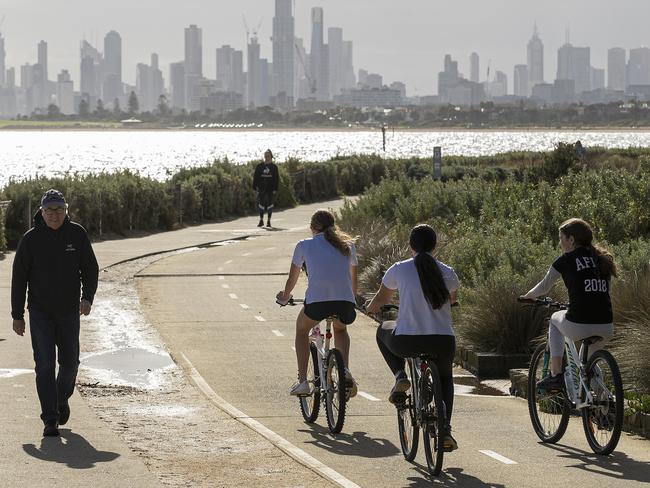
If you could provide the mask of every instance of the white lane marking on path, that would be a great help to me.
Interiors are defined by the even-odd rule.
[[[277,248],[275,247],[267,247],[269,248],[265,248],[264,251],[269,251],[274,250]]]
[[[284,337],[284,334],[278,330],[272,330],[273,334],[274,334],[279,337]]]
[[[238,421],[264,437],[281,450],[298,462],[313,471],[317,474],[343,488],[360,488],[358,485],[322,463],[301,449],[292,444],[288,441],[259,422],[250,417],[226,401],[213,390],[191,363],[184,353],[180,353],[187,364],[190,373],[190,377],[206,396],[211,401],[220,409]]]
[[[222,284],[221,286],[223,287],[221,288],[228,289],[230,288],[230,285],[226,284]]]
[[[247,257],[252,255],[252,253],[250,252],[246,252],[248,253],[244,253],[243,252],[242,257]]]
[[[237,295],[233,293],[229,293],[229,297],[234,300],[237,300],[238,298],[238,296]]]
[[[246,304],[240,304],[240,307],[245,310],[249,309],[250,307]]]
[[[225,276],[219,276],[218,279],[223,281],[224,279],[225,281]]]
[[[34,373],[34,369],[0,369],[0,378],[10,378],[26,374]]]
[[[234,260],[229,260],[227,261],[223,264],[227,265],[232,263],[233,261]]]
[[[358,391],[358,395],[370,401],[374,401],[377,402],[381,401],[380,399],[373,396],[367,393],[362,391]]]
[[[499,461],[505,464],[511,465],[518,464],[518,463],[495,452],[490,450],[479,450],[479,452]]]
[[[263,322],[267,320],[263,317],[258,315],[254,317],[256,318],[255,319],[261,322]]]

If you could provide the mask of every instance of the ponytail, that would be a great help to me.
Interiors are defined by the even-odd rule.
[[[592,244],[589,247],[592,257],[597,261],[597,268],[603,278],[609,280],[612,276],[617,277],[617,269],[612,254],[606,250],[598,246]]]
[[[450,294],[443,277],[440,269],[436,261],[430,253],[435,249],[437,238],[435,231],[428,225],[422,224],[414,227],[411,232],[409,242],[412,249],[417,253],[414,260],[420,283],[425,298],[434,310],[441,308],[446,302],[450,300]]]
[[[328,242],[345,256],[348,257],[351,255],[351,244],[354,240],[351,236],[340,230],[335,224],[334,217],[332,213],[326,210],[318,210],[312,215],[311,222],[311,226],[315,231],[323,233],[325,238]]]

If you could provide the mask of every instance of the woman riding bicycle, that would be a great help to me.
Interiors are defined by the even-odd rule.
[[[611,254],[593,244],[593,233],[590,225],[581,219],[573,218],[561,224],[559,228],[560,246],[564,254],[554,261],[543,280],[521,298],[532,299],[549,293],[557,280],[561,277],[568,291],[569,299],[568,310],[558,311],[552,314],[549,324],[548,341],[551,359],[551,374],[537,383],[538,388],[548,391],[559,390],[564,387],[564,379],[562,374],[562,361],[564,350],[564,336],[576,341],[592,336],[600,336],[602,340],[589,346],[590,355],[602,348],[613,333],[612,307],[609,293],[611,276],[616,276],[616,267]]]
[[[459,280],[453,269],[433,257],[437,239],[435,231],[429,225],[417,225],[411,231],[409,241],[413,258],[393,264],[384,275],[380,289],[366,307],[369,313],[378,313],[382,306],[390,302],[395,291],[399,291],[400,305],[395,327],[392,331],[388,322],[379,327],[377,333],[377,342],[381,352],[395,377],[395,383],[388,398],[391,403],[395,403],[397,397],[411,387],[410,382],[405,372],[405,358],[426,354],[432,357],[439,371],[443,398],[446,409],[447,425],[442,428],[444,450],[455,450],[458,446],[451,434],[450,420],[452,415],[454,391],[452,370],[455,351],[455,340],[451,315],[451,304],[456,302]]]
[[[355,300],[357,289],[357,263],[356,250],[352,238],[337,228],[333,214],[326,210],[318,210],[312,215],[310,225],[313,237],[299,241],[295,248],[288,278],[284,290],[277,295],[278,302],[285,303],[291,298],[291,293],[297,283],[302,266],[305,265],[308,273],[308,285],[305,297],[305,304],[298,316],[296,323],[295,345],[298,367],[298,381],[290,390],[291,395],[307,395],[311,393],[311,385],[307,380],[307,371],[310,352],[309,345],[309,331],[321,321],[332,316],[336,317],[333,323],[336,348],[341,352],[345,366],[346,382],[350,397],[355,396],[357,391],[356,384],[348,368],[350,341],[346,326],[354,322],[356,317]]]

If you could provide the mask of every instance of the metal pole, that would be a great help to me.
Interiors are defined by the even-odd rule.
[[[381,130],[382,130],[383,148],[384,153],[386,150],[386,130],[387,128],[385,124],[383,124]]]
[[[441,147],[435,146],[433,152],[433,175],[432,175],[435,180],[441,180],[441,165],[442,161],[441,154]]]
[[[101,239],[102,233],[102,195],[100,190],[99,193],[99,235]]]

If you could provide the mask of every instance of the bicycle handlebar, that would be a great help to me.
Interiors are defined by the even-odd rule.
[[[568,307],[568,303],[556,301],[549,297],[539,298],[528,298],[518,297],[517,301],[521,303],[525,303],[538,306],[543,306],[551,308],[555,308],[559,310],[566,310]]]
[[[276,299],[276,303],[280,306],[283,307],[289,305],[289,306],[293,306],[304,303],[304,299],[300,299],[292,297],[285,303],[284,303]]]

